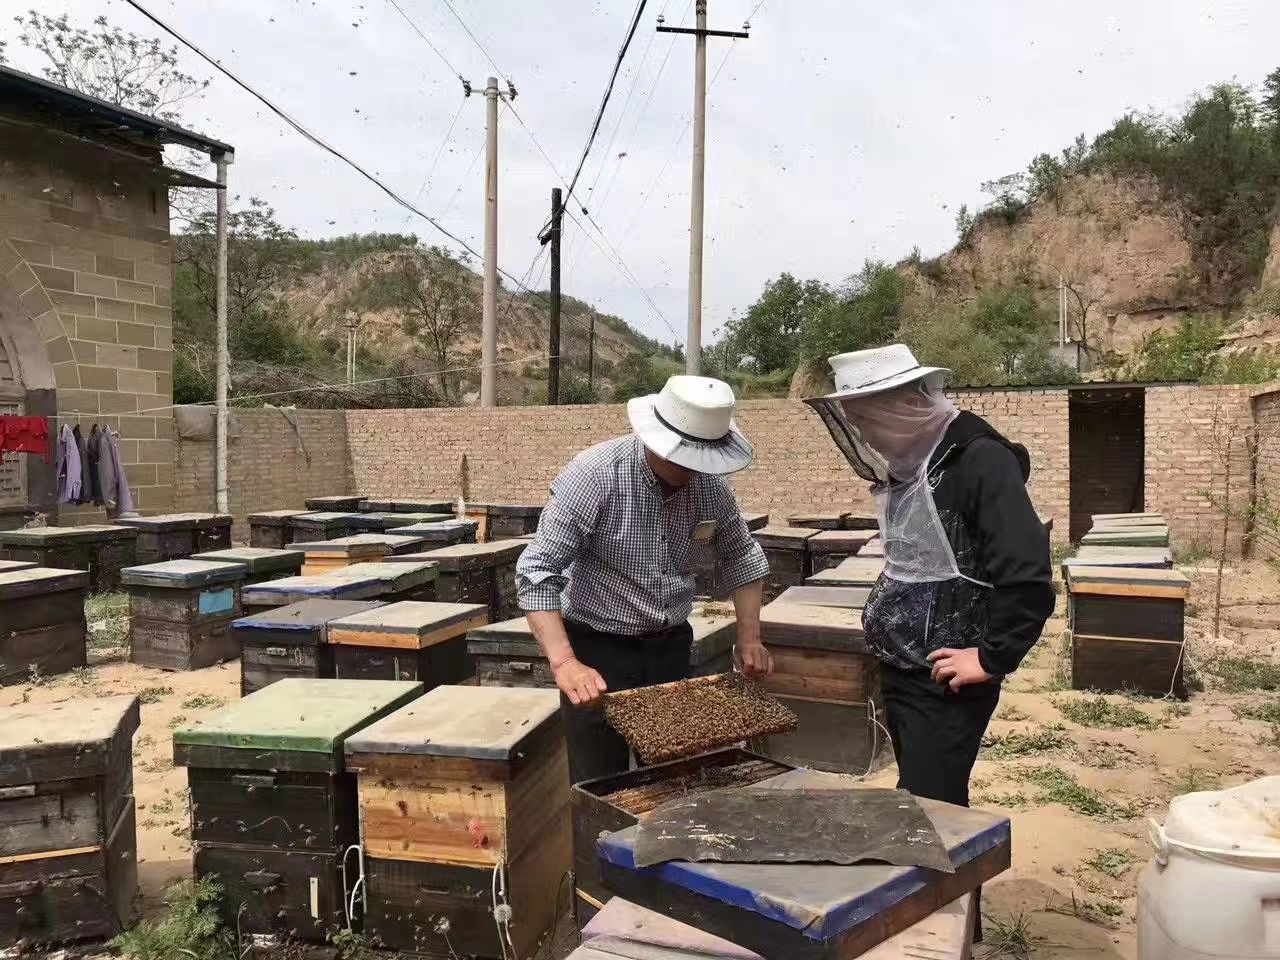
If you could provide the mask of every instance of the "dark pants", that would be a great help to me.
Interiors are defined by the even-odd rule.
[[[689,675],[689,657],[693,634],[692,627],[684,623],[653,634],[634,636],[606,633],[577,622],[566,621],[566,628],[576,659],[601,673],[608,690],[612,692],[683,679]],[[630,756],[629,747],[624,738],[606,723],[602,709],[577,709],[562,694],[561,707],[565,722],[571,780],[575,783],[625,771],[629,768]]]
[[[969,781],[985,731],[998,703],[1001,687],[999,680],[965,686],[955,693],[933,680],[927,671],[904,671],[881,664],[881,689],[889,731],[899,770],[898,786],[914,795],[965,806],[969,806]],[[976,893],[974,942],[983,942],[979,887]]]

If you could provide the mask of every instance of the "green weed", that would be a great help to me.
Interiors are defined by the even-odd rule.
[[[165,686],[154,686],[144,688],[138,691],[136,695],[141,703],[154,703],[158,702],[165,697],[173,693],[173,688]]]
[[[1258,744],[1263,746],[1275,748],[1280,748],[1280,724],[1272,724],[1267,733],[1260,735],[1257,739]]]
[[[985,917],[984,944],[986,948],[985,958],[1012,958],[1012,960],[1029,960],[1041,938],[1036,935],[1031,918],[1023,911],[1005,918],[990,916]]]
[[[180,714],[173,717],[168,723],[169,729],[175,729],[187,721],[187,716]]]
[[[1143,711],[1127,703],[1113,703],[1101,695],[1074,700],[1054,700],[1054,706],[1068,719],[1081,726],[1102,729],[1134,728],[1143,729],[1154,729],[1160,725],[1158,721]]]
[[[1190,766],[1179,769],[1174,775],[1165,777],[1165,782],[1169,784],[1175,795],[1198,792],[1215,789],[1219,786],[1219,779],[1217,775],[1200,768]]]
[[[88,646],[95,649],[115,648],[127,646],[130,628],[130,606],[128,594],[119,592],[92,594],[85,602],[85,612],[88,629]]]
[[[140,771],[147,773],[161,773],[173,768],[172,761],[167,757],[161,755],[155,757],[140,761],[137,766]]]
[[[135,927],[112,940],[109,946],[127,960],[235,960],[236,953],[233,934],[222,924],[218,909],[222,894],[222,887],[214,877],[182,881],[169,888],[164,899],[169,909],[161,920],[142,920]]]
[[[1269,701],[1264,703],[1258,703],[1236,706],[1232,708],[1236,718],[1256,720],[1271,724],[1280,724],[1280,701]]]
[[[1015,775],[1018,779],[1041,788],[1040,802],[1060,805],[1084,816],[1104,820],[1129,819],[1137,814],[1132,807],[1126,804],[1112,802],[1080,784],[1069,774],[1058,767],[1050,765],[1042,765],[1017,771]]]
[[[1164,714],[1166,722],[1190,716],[1192,711],[1190,705],[1185,703],[1171,703],[1166,708]]]
[[[1083,862],[1085,866],[1114,879],[1119,879],[1123,877],[1133,863],[1137,862],[1139,858],[1135,853],[1123,848],[1108,848],[1094,852],[1093,856]]]
[[[70,670],[69,680],[74,684],[82,686],[88,686],[92,684],[94,677],[89,667],[75,667]]]
[[[1004,707],[996,714],[996,718],[1003,721],[1016,722],[1028,720],[1030,718],[1014,706],[1010,705]]]
[[[1071,746],[1073,742],[1066,732],[1064,727],[1054,724],[1029,733],[1010,733],[1002,736],[990,735],[984,739],[983,749],[985,756],[991,759],[1004,759],[1036,754]]]
[[[1216,677],[1223,688],[1231,692],[1266,691],[1280,691],[1280,664],[1241,657],[1217,657],[1208,659],[1203,665],[1205,669]]]
[[[196,709],[217,708],[225,705],[226,701],[222,698],[206,694],[197,694],[183,700],[181,706],[185,709]]]

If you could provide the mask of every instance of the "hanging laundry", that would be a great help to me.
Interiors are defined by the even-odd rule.
[[[80,430],[78,423],[72,430],[81,464],[81,484],[79,496],[76,502],[80,504],[87,504],[91,502],[91,483],[90,474],[91,470],[88,458],[86,441]]]
[[[118,433],[104,425],[99,433],[98,450],[98,473],[102,494],[102,502],[111,517],[130,516],[135,514],[134,506],[118,447]]]
[[[89,502],[98,505],[103,505],[102,487],[100,477],[99,462],[101,434],[98,424],[93,424],[86,445],[90,479],[89,494]]]
[[[56,459],[57,463],[56,473],[58,495],[57,499],[59,504],[72,504],[80,502],[82,479],[82,467],[79,451],[72,428],[64,423],[59,434]]]
[[[7,452],[20,452],[33,453],[42,455],[46,463],[52,463],[52,453],[50,445],[48,422],[46,418],[8,415],[0,415],[0,455]]]

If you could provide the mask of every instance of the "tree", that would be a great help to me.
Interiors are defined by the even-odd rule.
[[[834,297],[828,287],[818,280],[801,281],[785,271],[775,279],[767,282],[761,295],[742,316],[730,319],[726,325],[725,348],[728,354],[736,357],[755,372],[765,374],[794,368],[797,362],[800,331],[806,321],[828,305]]]
[[[395,278],[400,305],[404,313],[403,328],[406,334],[419,340],[436,366],[441,393],[446,403],[456,402],[459,396],[457,376],[451,369],[459,358],[457,347],[463,333],[478,324],[480,310],[464,262],[455,261],[444,248],[433,246],[428,251],[408,254],[403,258]]]
[[[893,342],[898,330],[900,315],[907,291],[907,282],[898,270],[881,262],[868,260],[857,274],[849,278],[822,308],[805,318],[800,331],[800,353],[810,362],[821,362],[831,355]]]
[[[649,354],[635,357],[621,367],[621,372],[615,381],[612,402],[619,403],[637,397],[659,392],[670,376],[683,371],[677,364],[662,357]]]
[[[1007,377],[1013,377],[1024,362],[1038,352],[1040,347],[1047,344],[1051,321],[1030,286],[1019,284],[993,290],[980,297],[968,312],[969,322],[974,331],[988,338],[998,349],[1002,368]]]

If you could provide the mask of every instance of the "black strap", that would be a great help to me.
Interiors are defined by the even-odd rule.
[[[692,435],[680,430],[665,420],[657,408],[656,403],[652,409],[653,414],[660,424],[683,439],[697,444],[712,445],[723,442],[730,435],[731,431],[727,432],[719,438],[714,440],[709,440]]]

